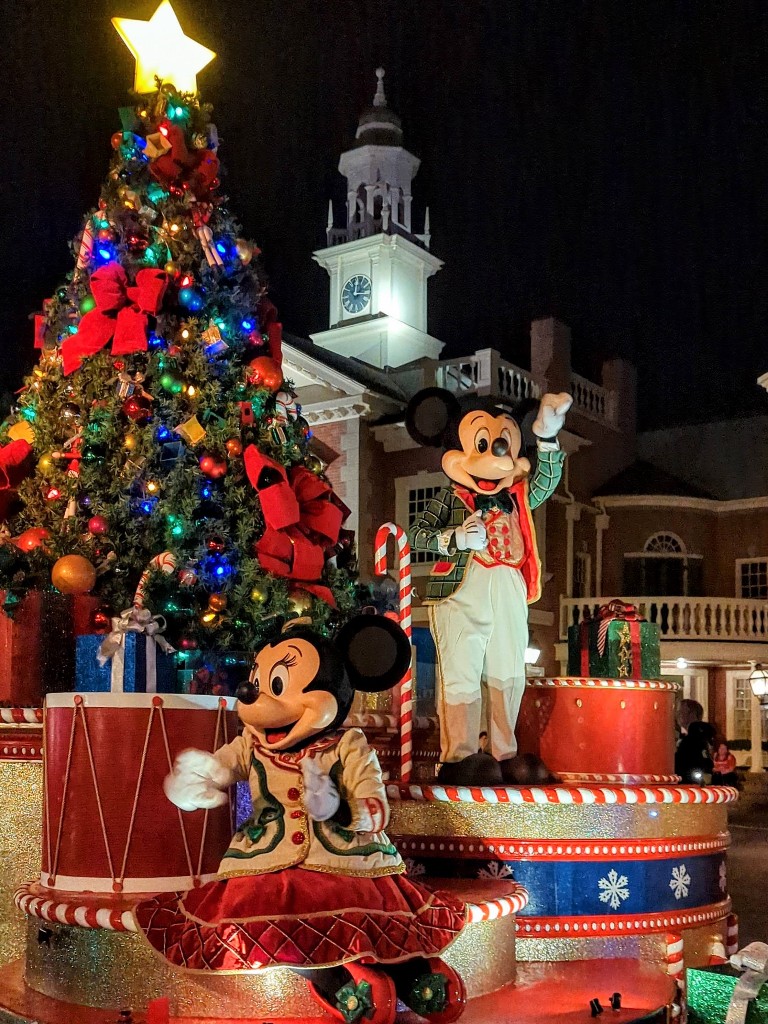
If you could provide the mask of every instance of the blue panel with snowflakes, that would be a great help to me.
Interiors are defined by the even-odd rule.
[[[513,877],[529,891],[529,901],[519,917],[537,917],[588,916],[649,913],[692,908],[718,903],[726,897],[725,855],[719,852],[701,856],[679,855],[673,858],[625,860],[607,858],[603,860],[557,860],[489,861],[487,857],[454,859],[436,857],[407,859],[409,869],[431,877]]]

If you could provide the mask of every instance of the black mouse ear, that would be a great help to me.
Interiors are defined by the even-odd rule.
[[[411,646],[402,628],[394,621],[383,616],[362,614],[352,619],[338,632],[335,645],[344,658],[350,683],[354,689],[373,693],[389,689],[402,679],[411,661]]]
[[[409,435],[421,445],[434,447],[441,446],[447,429],[452,419],[460,414],[459,402],[452,393],[444,389],[433,387],[418,392],[410,401],[406,411],[405,422]]]

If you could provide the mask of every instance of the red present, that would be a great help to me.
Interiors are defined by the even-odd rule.
[[[101,603],[97,597],[86,595],[65,595],[50,591],[33,590],[24,595],[9,614],[0,609],[0,702],[23,706],[40,706],[46,693],[71,691],[75,688],[75,635],[92,632],[91,616]],[[0,603],[6,599],[6,592],[0,590]]]

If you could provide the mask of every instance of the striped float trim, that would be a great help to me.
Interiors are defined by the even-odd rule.
[[[480,839],[451,836],[410,836],[396,835],[389,831],[388,836],[397,846],[402,856],[469,860],[492,855],[494,859],[511,859],[522,858],[533,861],[560,861],[565,859],[579,861],[601,861],[608,857],[612,860],[663,859],[676,855],[696,856],[725,851],[730,844],[730,833],[688,837],[684,839],[673,837],[654,839],[629,839],[602,841],[576,838],[558,841],[484,837]]]
[[[94,929],[100,929],[116,931],[135,931],[136,928],[131,911],[92,905],[87,906],[77,900],[47,899],[41,896],[29,884],[19,888],[14,895],[14,902],[18,909],[24,913],[48,922]]]
[[[616,786],[479,787],[467,787],[403,784],[388,784],[387,794],[390,801],[412,800],[418,802],[491,804],[596,805],[610,804],[621,805],[644,804],[727,804],[738,800],[738,792],[734,787],[720,786],[697,787],[693,786],[656,787],[652,786],[622,787]]]
[[[42,726],[43,718],[43,711],[42,707],[2,707],[0,710],[0,724]]]
[[[614,916],[525,917],[516,921],[517,938],[545,938],[600,937],[664,932],[672,928],[690,928],[708,924],[723,919],[731,912],[731,900],[727,899],[719,903],[684,911]]]
[[[529,893],[523,886],[516,884],[514,891],[507,896],[497,899],[484,901],[480,903],[467,903],[467,923],[475,923],[500,919],[517,913],[527,905],[529,900]]]
[[[681,777],[675,774],[661,775],[654,775],[650,774],[644,775],[593,773],[578,773],[558,772],[561,780],[570,784],[577,783],[623,785],[674,785],[680,782]]]
[[[661,680],[608,679],[577,677],[568,677],[552,678],[534,677],[526,680],[526,686],[534,688],[550,688],[559,687],[584,688],[608,690],[613,689],[651,692],[676,692],[680,688],[678,683]]]

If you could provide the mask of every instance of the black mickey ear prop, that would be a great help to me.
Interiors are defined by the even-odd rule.
[[[452,420],[459,415],[460,409],[458,401],[452,393],[444,389],[433,387],[418,392],[411,400],[406,411],[405,422],[408,432],[412,439],[425,446],[438,447],[442,445],[445,433]]]
[[[366,692],[379,692],[389,689],[402,679],[411,661],[411,646],[404,632],[396,622],[383,616],[362,614],[352,619],[338,632],[335,645],[344,659],[350,683],[354,689]]]

